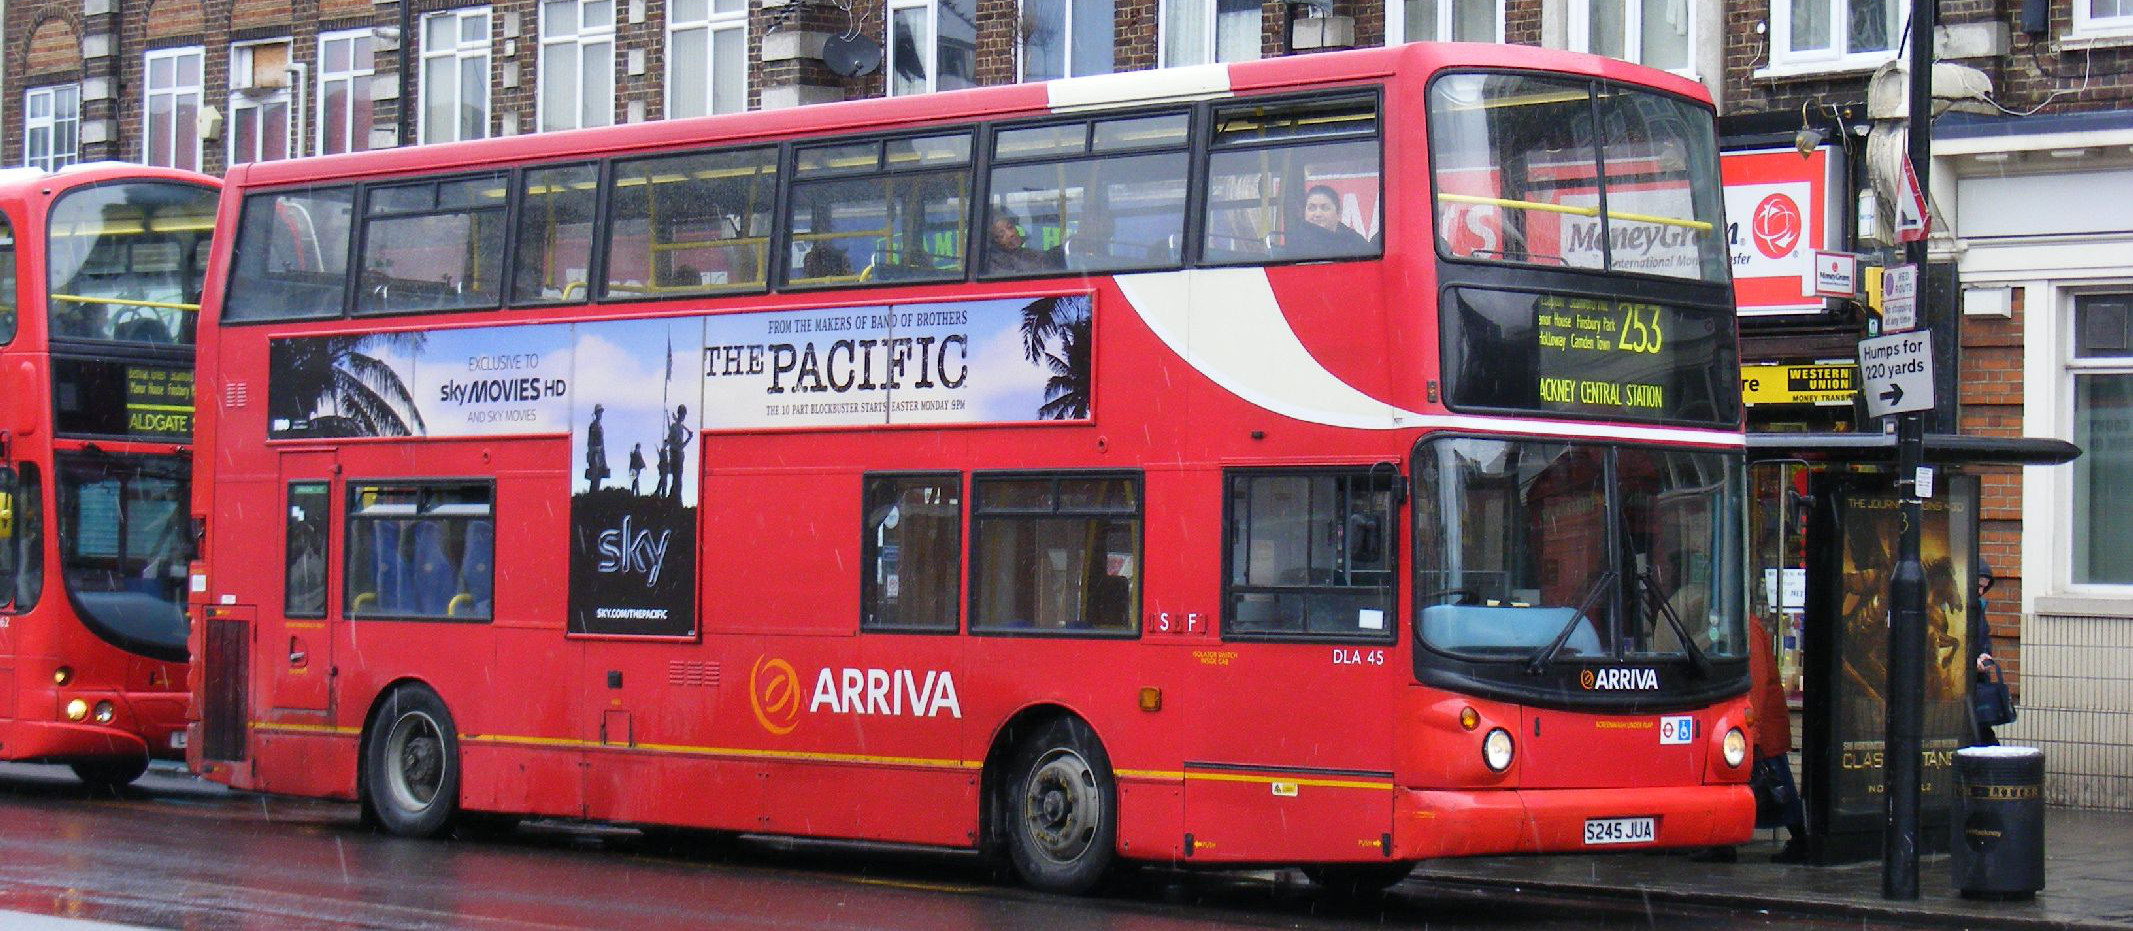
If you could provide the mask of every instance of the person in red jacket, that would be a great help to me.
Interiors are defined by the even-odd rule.
[[[1804,858],[1805,828],[1804,807],[1791,771],[1788,756],[1792,745],[1789,712],[1771,636],[1758,617],[1749,617],[1749,657],[1754,734],[1754,773],[1752,780],[1758,795],[1758,828],[1784,826],[1790,837],[1776,859],[1781,862],[1796,862]]]

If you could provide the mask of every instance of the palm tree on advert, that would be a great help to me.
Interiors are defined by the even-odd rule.
[[[1038,410],[1039,418],[1060,420],[1085,419],[1089,416],[1091,388],[1091,299],[1086,295],[1040,298],[1024,307],[1021,326],[1026,358],[1031,363],[1045,365],[1052,373],[1045,386],[1045,400]]]
[[[276,421],[309,422],[309,433],[326,436],[410,436],[427,432],[411,391],[393,367],[373,353],[386,347],[411,355],[427,342],[422,333],[399,332],[356,336],[335,336],[275,341],[272,347],[271,415]]]

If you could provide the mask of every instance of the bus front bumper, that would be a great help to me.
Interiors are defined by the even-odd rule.
[[[87,723],[28,721],[17,720],[8,727],[5,742],[0,752],[6,759],[33,762],[72,763],[114,758],[134,758],[153,755],[150,747],[141,736],[116,728]]]
[[[1731,845],[1747,841],[1753,835],[1754,801],[1746,784],[1641,788],[1510,790],[1486,791],[1400,790],[1396,802],[1395,858],[1407,860],[1504,854],[1583,852]],[[1653,836],[1649,841],[1613,844],[1586,844],[1588,820],[1652,818]]]

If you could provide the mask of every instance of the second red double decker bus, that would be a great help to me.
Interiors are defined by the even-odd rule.
[[[1735,843],[1749,835],[1739,382],[1711,108],[1695,83],[1615,61],[1533,49],[1429,44],[250,166],[231,172],[208,297],[197,515],[207,541],[194,583],[198,769],[237,788],[358,800],[390,831],[426,836],[472,811],[984,848],[1043,889],[1086,890],[1119,858],[1213,865],[1293,863],[1341,885],[1386,885],[1423,857]]]
[[[182,759],[186,703],[186,569],[191,549],[187,447],[193,412],[192,344],[219,183],[206,175],[131,165],[92,163],[47,174],[30,168],[0,172],[0,339],[0,759],[67,764],[92,785],[118,787],[139,777],[152,759]]]

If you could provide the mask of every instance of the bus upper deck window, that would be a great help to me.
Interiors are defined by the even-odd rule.
[[[0,216],[0,346],[12,341],[17,328],[17,293],[16,248],[10,225],[4,216]]]
[[[994,137],[994,163],[984,229],[982,274],[987,277],[1154,268],[1178,265],[1183,234],[1188,164],[1188,116],[1179,114],[1049,124],[1003,130]]]
[[[200,185],[162,181],[131,181],[76,188],[61,195],[50,212],[47,247],[48,301],[52,336],[64,339],[191,345],[198,310],[204,266],[200,262],[213,230],[217,191]]]
[[[1431,85],[1429,121],[1439,247],[1447,257],[1641,273],[1724,282],[1728,274],[1720,227],[1720,195],[1711,111],[1697,104],[1664,94],[1603,83],[1525,75],[1465,73],[1442,76]]]
[[[961,279],[964,274],[967,239],[966,221],[970,188],[971,133],[961,132],[859,143],[837,143],[798,149],[788,215],[789,249],[783,260],[786,282],[804,286],[838,285]]]
[[[481,176],[371,188],[368,194],[356,308],[359,313],[375,313],[496,307],[501,293],[506,195],[505,175],[496,173]]]
[[[223,320],[235,321],[339,316],[343,306],[352,226],[353,188],[343,186],[252,194],[245,199],[231,261],[233,268],[222,309]]]
[[[1381,150],[1375,98],[1344,99],[1240,104],[1217,109],[1210,157],[1203,258],[1212,264],[1361,258],[1379,254],[1382,220]]]
[[[617,163],[608,206],[611,219],[606,286],[609,297],[643,297],[758,290],[766,285],[777,179],[777,151],[771,147],[651,158]],[[527,223],[539,222],[521,210],[521,276],[525,275]]]

